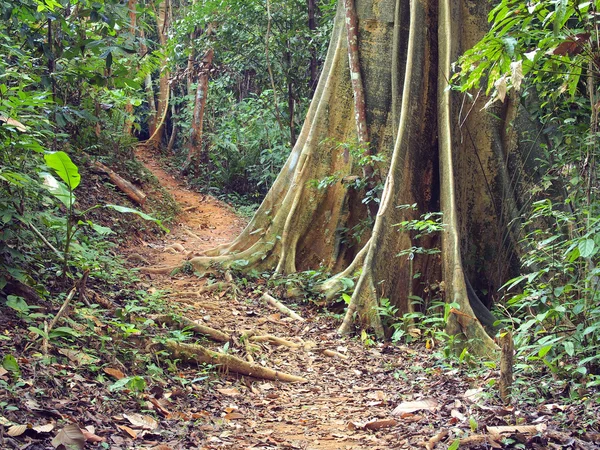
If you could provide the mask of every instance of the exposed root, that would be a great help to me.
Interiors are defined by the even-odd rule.
[[[170,274],[181,266],[177,265],[173,265],[173,266],[151,267],[137,267],[136,269],[140,271],[141,273],[156,274]]]
[[[182,228],[185,233],[187,234],[191,237],[197,240],[201,240],[201,238],[190,230],[186,228]]]
[[[232,339],[228,334],[210,327],[200,324],[185,317],[166,315],[161,315],[152,318],[156,323],[163,324],[175,327],[179,329],[189,329],[197,333],[208,336],[212,339],[218,342],[228,342]]]
[[[216,291],[221,292],[226,292],[230,290],[235,294],[239,293],[239,289],[237,287],[234,283],[226,282],[217,282],[215,283],[207,284],[201,288],[198,292],[198,294],[207,293]]]
[[[300,316],[292,310],[267,293],[264,293],[261,298],[261,300],[267,303],[295,320],[300,322],[304,322],[306,320]]]
[[[240,374],[268,380],[291,382],[299,382],[304,383],[308,381],[307,379],[248,362],[235,356],[227,354],[215,352],[198,345],[181,343],[170,340],[164,344],[166,349],[172,353],[174,357],[182,359],[183,361],[192,362],[214,364],[225,370]]]

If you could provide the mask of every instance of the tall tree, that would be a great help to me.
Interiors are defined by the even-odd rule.
[[[497,348],[482,326],[494,321],[475,291],[495,293],[515,267],[517,240],[509,225],[515,218],[519,198],[510,180],[514,170],[523,170],[520,154],[521,133],[532,127],[528,120],[517,120],[511,129],[506,128],[521,110],[515,105],[499,107],[491,115],[481,111],[486,99],[481,96],[468,106],[448,89],[451,65],[460,52],[474,45],[487,29],[487,6],[447,0],[395,1],[356,0],[358,52],[365,101],[370,155],[358,144],[352,81],[356,76],[349,68],[344,2],[340,2],[324,69],[298,140],[278,178],[248,226],[235,241],[190,260],[201,271],[213,263],[258,268],[272,268],[283,274],[320,267],[337,273],[321,286],[329,298],[348,284],[344,281],[355,276],[356,284],[341,332],[349,332],[353,322],[373,329],[379,336],[385,333],[376,310],[385,297],[403,313],[413,311],[413,298],[438,287],[449,306],[449,331],[468,338],[474,351],[487,354]],[[441,238],[441,255],[415,251],[415,232],[396,225],[420,219],[424,213],[442,211],[444,227]],[[367,202],[380,200],[362,172],[367,163],[385,180],[378,211],[371,229],[359,241],[341,231],[354,229],[368,217]],[[428,235],[418,241],[421,248],[438,246],[438,236]]]

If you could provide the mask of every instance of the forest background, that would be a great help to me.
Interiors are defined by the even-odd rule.
[[[91,173],[107,166],[135,183],[148,182],[148,176],[134,158],[133,148],[142,141],[187,178],[191,187],[229,202],[249,217],[272,186],[298,137],[324,62],[336,12],[336,2],[311,0],[154,2],[27,0],[0,2],[2,60],[0,64],[0,195],[1,213],[0,282],[2,309],[17,315],[34,335],[75,343],[80,338],[71,326],[58,327],[50,337],[42,325],[52,317],[35,311],[46,302],[61,303],[73,283],[85,276],[93,286],[116,286],[133,276],[111,252],[143,222],[130,223],[118,213],[132,214],[157,223],[146,231],[159,234],[175,211],[166,202],[147,205],[123,199],[120,207],[89,195],[77,196]],[[449,87],[467,102],[485,95],[488,107],[520,101],[540,126],[535,141],[542,143],[537,163],[542,173],[530,199],[518,212],[523,252],[518,275],[505,280],[500,292],[479,292],[494,297],[495,327],[514,332],[517,373],[530,374],[542,371],[548,383],[572,398],[585,397],[600,384],[600,310],[597,267],[600,248],[597,167],[599,97],[597,89],[600,55],[597,3],[556,0],[525,2],[503,0],[489,6],[490,33],[456,62]],[[452,337],[444,332],[453,304],[415,296],[415,312],[398,316],[395,306],[382,298],[377,312],[384,320],[388,337],[396,342],[445,342],[444,356],[452,355]],[[412,233],[414,244],[401,258],[435,251],[418,240],[440,232],[444,219],[434,214],[408,221],[400,226]],[[312,302],[320,303],[318,291],[309,289],[329,275],[318,267],[295,275],[294,283],[302,283]],[[344,233],[356,241],[371,224],[366,219]],[[334,174],[311,182],[323,190],[339,181]],[[4,369],[18,373],[18,365],[11,352],[4,356]],[[353,286],[351,279],[336,300],[343,307]],[[357,329],[363,341],[374,339],[373,329]],[[354,152],[360,146],[355,142],[338,142]],[[144,294],[133,290],[128,295],[138,303]],[[376,203],[382,189],[369,193]],[[461,360],[470,357],[467,349],[459,351]],[[122,316],[120,326],[127,327],[127,316]]]

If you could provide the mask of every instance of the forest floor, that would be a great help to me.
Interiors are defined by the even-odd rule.
[[[115,361],[102,369],[107,378],[95,377],[70,365],[54,365],[48,378],[31,371],[19,394],[13,397],[18,410],[0,412],[0,448],[39,450],[52,448],[36,428],[44,425],[41,417],[68,418],[87,432],[85,448],[174,450],[181,449],[367,449],[460,448],[486,449],[491,448],[560,448],[600,449],[596,405],[585,401],[564,403],[552,394],[552,386],[535,386],[536,380],[523,380],[511,405],[502,405],[493,386],[499,374],[495,368],[476,369],[474,361],[442,358],[436,341],[420,339],[410,346],[376,342],[368,336],[341,338],[335,334],[340,316],[309,302],[287,304],[305,320],[298,321],[263,303],[260,296],[268,291],[279,299],[280,289],[268,278],[234,279],[223,284],[221,291],[207,288],[209,281],[183,271],[167,274],[141,274],[141,288],[151,293],[160,292],[167,298],[167,310],[232,336],[229,342],[200,341],[206,347],[243,358],[250,356],[259,365],[306,378],[305,383],[288,383],[244,376],[205,364],[188,365],[162,353],[155,355],[152,375]],[[176,265],[184,267],[187,258],[233,239],[246,224],[230,207],[210,197],[192,191],[162,168],[153,156],[141,151],[138,156],[182,207],[168,235],[142,237],[121,251],[133,267]],[[107,384],[124,377],[142,376],[147,383],[141,393],[107,390]],[[536,404],[522,396],[526,388],[541,391]],[[248,347],[241,335],[271,337]],[[228,275],[216,274],[211,281],[222,282]],[[34,395],[34,387],[43,386],[44,396]],[[284,339],[284,345],[275,345],[273,336]],[[26,358],[20,358],[21,370],[26,373]],[[28,430],[10,432],[19,423]],[[180,333],[182,341],[191,342],[188,334]]]

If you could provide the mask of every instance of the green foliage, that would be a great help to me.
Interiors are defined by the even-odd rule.
[[[597,17],[600,4],[596,2],[547,0],[534,2],[502,0],[489,13],[491,29],[480,42],[460,58],[453,80],[456,88],[471,96],[479,89],[490,95],[487,108],[497,101],[518,100],[542,126],[540,145],[542,156],[537,162],[543,174],[522,214],[523,247],[527,251],[522,257],[522,274],[506,283],[506,324],[515,328],[515,342],[520,363],[516,367],[521,374],[545,368],[552,374],[582,387],[600,384],[598,351],[600,339],[600,315],[598,291],[599,205],[597,185],[598,135],[598,91],[599,59]]]
[[[246,205],[259,203],[274,181],[288,156],[294,136],[298,136],[315,84],[309,69],[312,59],[319,66],[324,58],[335,11],[335,2],[331,0],[317,0],[317,27],[313,30],[309,29],[306,2],[299,0],[271,0],[268,14],[264,1],[210,0],[191,4],[182,10],[173,25],[173,35],[168,48],[172,70],[186,76],[192,75],[192,81],[196,83],[196,75],[202,66],[201,60],[210,48],[214,51],[204,120],[203,149],[207,157],[196,171],[190,172],[197,186],[202,190],[237,204]],[[174,101],[177,106],[176,119],[184,137],[180,142],[181,158],[187,157],[187,142],[195,98],[193,84],[190,91],[186,86]],[[189,56],[194,59],[194,74],[187,74]]]

